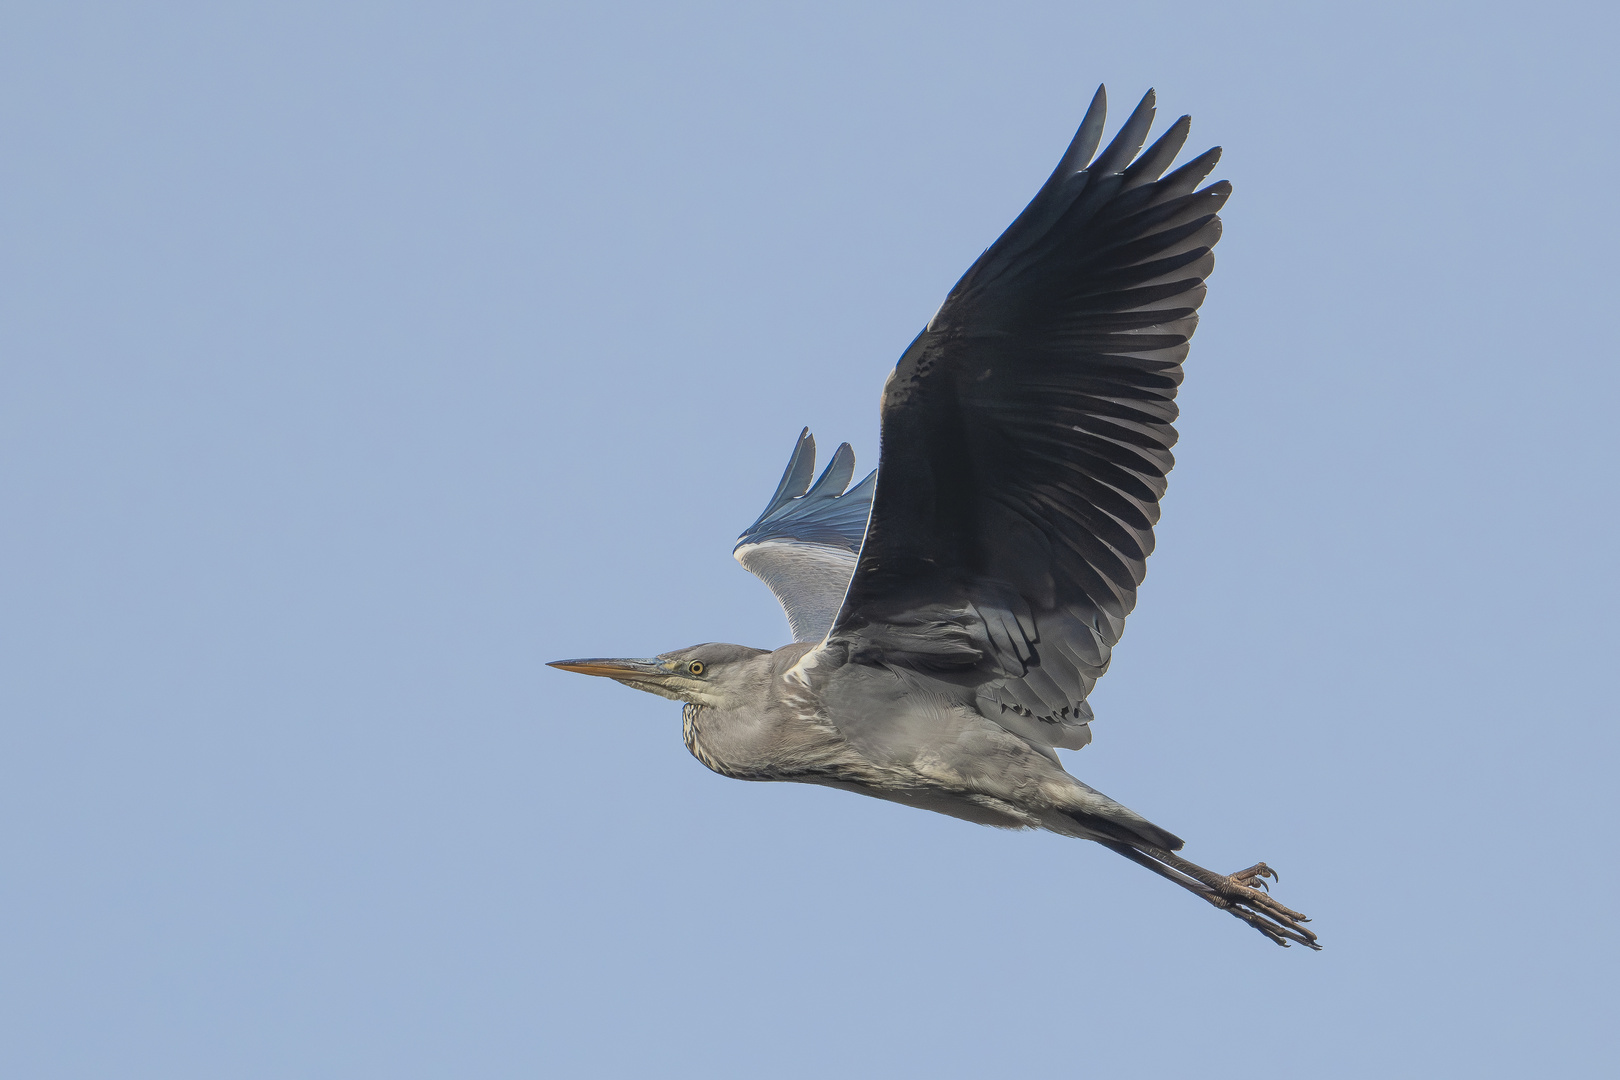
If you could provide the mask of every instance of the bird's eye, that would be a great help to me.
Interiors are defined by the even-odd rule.
[[[688,670],[692,675],[699,676],[703,674],[705,670],[705,665],[700,661],[693,660],[688,666]]]

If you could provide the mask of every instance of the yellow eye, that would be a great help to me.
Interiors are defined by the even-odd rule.
[[[688,666],[688,670],[692,675],[699,676],[703,674],[705,670],[705,665],[700,661],[693,660]]]

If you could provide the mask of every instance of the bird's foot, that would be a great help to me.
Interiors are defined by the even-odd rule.
[[[1268,880],[1277,880],[1278,874],[1263,862],[1229,875],[1217,874],[1166,850],[1150,846],[1101,841],[1104,845],[1175,883],[1252,926],[1276,944],[1286,947],[1295,942],[1314,950],[1320,950],[1316,933],[1302,925],[1310,921],[1305,915],[1281,904],[1270,896]]]
[[[1148,861],[1143,863],[1253,927],[1275,943],[1284,947],[1296,942],[1314,950],[1320,948],[1315,933],[1303,925],[1310,921],[1305,915],[1281,904],[1270,896],[1268,880],[1277,880],[1277,873],[1263,862],[1229,875],[1218,874],[1162,849],[1144,847],[1136,850],[1161,865],[1154,867]]]
[[[1310,921],[1305,915],[1283,905],[1271,897],[1267,879],[1276,880],[1279,875],[1262,861],[1247,869],[1223,876],[1204,872],[1191,874],[1208,889],[1205,899],[1252,926],[1278,945],[1286,947],[1293,941],[1313,949],[1320,949],[1316,934],[1302,924]],[[1184,863],[1183,873],[1192,869],[1203,870]]]

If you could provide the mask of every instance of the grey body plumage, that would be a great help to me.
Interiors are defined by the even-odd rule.
[[[774,651],[709,643],[651,658],[559,661],[552,666],[610,678],[683,703],[683,738],[692,755],[716,773],[737,779],[818,783],[1004,828],[1038,828],[1099,842],[1247,922],[1277,943],[1317,945],[1304,917],[1270,898],[1265,863],[1231,875],[1216,874],[1178,857],[1181,839],[1069,775],[1055,750],[1089,744],[1093,716],[1085,697],[1106,666],[1142,579],[1172,458],[1174,399],[1230,188],[1224,182],[1197,188],[1220,156],[1213,150],[1166,174],[1188,133],[1186,116],[1142,153],[1154,111],[1151,91],[1096,160],[1105,108],[1101,89],[1058,167],[1027,208],[961,279],[897,364],[884,389],[880,468],[852,488],[854,454],[842,444],[814,485],[814,440],[803,431],[766,511],[739,538],[733,553],[781,602],[796,642]]]

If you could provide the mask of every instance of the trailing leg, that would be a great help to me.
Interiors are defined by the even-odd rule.
[[[1292,941],[1320,950],[1316,934],[1304,926],[1309,918],[1272,900],[1264,879],[1278,877],[1264,862],[1230,875],[1217,874],[1165,850],[1148,845],[1102,840],[1104,846],[1149,869],[1249,924],[1277,944],[1287,948]]]

